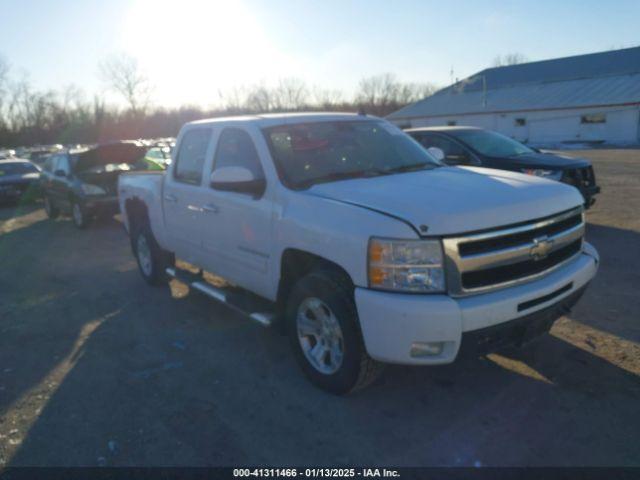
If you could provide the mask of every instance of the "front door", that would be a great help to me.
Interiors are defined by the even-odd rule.
[[[54,162],[53,169],[53,173],[50,177],[50,191],[54,200],[54,202],[62,211],[70,212],[71,208],[71,190],[70,186],[71,176],[71,167],[68,155],[64,154],[59,154]]]
[[[231,281],[251,290],[266,296],[270,293],[268,274],[269,265],[272,204],[268,186],[266,192],[259,199],[249,194],[227,191],[219,191],[209,187],[202,226],[202,242],[207,269]],[[244,167],[252,172],[256,178],[264,178],[264,172],[261,161],[250,133],[242,128],[228,127],[221,132],[216,147],[212,170],[232,166]]]
[[[199,263],[201,256],[201,224],[203,217],[203,207],[206,191],[203,185],[203,169],[209,146],[211,142],[212,128],[193,128],[184,133],[179,144],[175,164],[168,172],[164,184],[161,201],[163,205],[164,219],[167,236],[168,246],[179,257],[191,263]]]

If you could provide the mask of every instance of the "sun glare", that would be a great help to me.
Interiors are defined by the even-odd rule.
[[[133,0],[125,21],[122,38],[123,49],[137,58],[155,86],[154,98],[161,104],[173,105],[186,103],[204,105],[215,103],[218,98],[218,92],[227,90],[235,86],[272,81],[276,65],[286,68],[292,62],[274,47],[253,13],[241,1],[183,0]]]

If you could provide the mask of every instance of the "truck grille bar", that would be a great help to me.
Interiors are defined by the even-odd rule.
[[[546,274],[575,258],[581,251],[585,227],[583,209],[579,207],[541,220],[486,232],[443,239],[446,261],[448,287],[451,295],[462,296],[486,292],[526,282]]]

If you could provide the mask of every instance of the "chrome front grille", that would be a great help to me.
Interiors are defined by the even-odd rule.
[[[443,239],[446,258],[448,290],[452,296],[461,296],[486,292],[525,282],[548,273],[576,257],[581,251],[585,227],[583,209],[580,207],[540,220],[492,231]]]

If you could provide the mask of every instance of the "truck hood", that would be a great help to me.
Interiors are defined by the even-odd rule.
[[[93,169],[99,169],[108,165],[113,165],[126,164],[133,165],[140,161],[145,156],[146,148],[134,142],[128,141],[123,141],[110,144],[101,145],[77,154],[77,158],[74,169],[77,172],[85,171]]]
[[[20,174],[6,175],[0,176],[0,185],[17,184],[28,183],[37,181],[41,175],[35,172],[33,173]]]
[[[303,193],[351,204],[378,211],[402,219],[424,234],[423,224],[428,227],[426,235],[447,235],[482,230],[536,219],[580,206],[584,201],[576,189],[558,182],[513,172],[475,167],[443,167],[437,169],[369,178],[353,179],[316,185]]]

